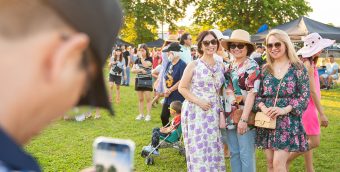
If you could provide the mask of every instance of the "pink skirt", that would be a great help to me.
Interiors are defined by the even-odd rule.
[[[320,135],[320,126],[318,117],[318,113],[313,101],[311,97],[309,100],[309,102],[306,111],[303,113],[302,118],[302,122],[305,129],[307,135]]]

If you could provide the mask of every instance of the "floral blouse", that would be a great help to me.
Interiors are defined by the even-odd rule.
[[[226,80],[224,85],[223,96],[223,102],[225,113],[229,114],[237,108],[232,104],[235,100],[236,96],[242,96],[244,99],[247,95],[247,92],[251,90],[254,92],[258,92],[260,84],[260,78],[259,80],[260,73],[260,69],[256,61],[249,58],[242,63],[237,65],[233,61],[230,63],[225,63],[226,70],[225,75]],[[233,122],[228,116],[227,121],[227,125],[229,129],[235,128]],[[239,105],[244,105],[244,101],[240,101]],[[242,106],[239,108],[243,108]]]

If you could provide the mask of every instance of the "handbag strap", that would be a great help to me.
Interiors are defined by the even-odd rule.
[[[276,96],[274,103],[274,107],[276,107],[277,99],[278,99],[278,95],[280,90],[281,84],[285,75],[281,78],[281,79],[279,84]]]

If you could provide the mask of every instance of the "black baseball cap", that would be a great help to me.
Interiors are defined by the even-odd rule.
[[[180,43],[174,42],[170,44],[169,45],[169,46],[161,52],[165,52],[174,51],[177,52],[182,52],[181,47],[179,44]]]
[[[123,13],[120,4],[118,0],[46,0],[45,2],[53,9],[71,26],[79,32],[85,33],[89,36],[90,40],[89,50],[92,52],[94,60],[98,68],[97,74],[91,84],[88,92],[79,101],[78,105],[88,105],[107,108],[113,116],[112,106],[109,102],[104,80],[103,72],[102,69],[110,53],[115,40],[122,25]]]

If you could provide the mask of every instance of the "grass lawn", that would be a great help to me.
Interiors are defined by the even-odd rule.
[[[135,118],[138,113],[137,106],[137,96],[133,86],[121,88],[122,99],[120,104],[114,104],[115,114],[114,118],[110,116],[104,111],[102,111],[102,118],[97,120],[91,119],[80,122],[59,120],[42,132],[39,136],[35,138],[26,146],[26,150],[34,155],[38,160],[44,171],[78,171],[84,168],[92,165],[92,144],[94,139],[99,136],[104,136],[117,138],[130,139],[136,143],[135,160],[135,168],[137,172],[152,171],[158,172],[165,171],[186,171],[186,164],[183,156],[180,156],[178,152],[173,149],[160,149],[161,156],[155,159],[155,165],[151,166],[146,165],[140,155],[141,148],[150,142],[150,135],[152,128],[162,125],[160,119],[161,106],[152,109],[152,121],[148,122],[142,121],[135,121]],[[340,88],[327,91],[322,91],[322,104],[328,117],[330,122],[328,128],[322,128],[321,146],[314,152],[314,161],[315,171],[332,172],[340,169],[340,95]],[[262,151],[257,151],[257,169],[259,172],[266,171],[266,164],[264,155]],[[291,171],[304,171],[303,158],[299,158],[292,164]],[[226,160],[227,167],[227,171],[230,171],[229,160]]]

